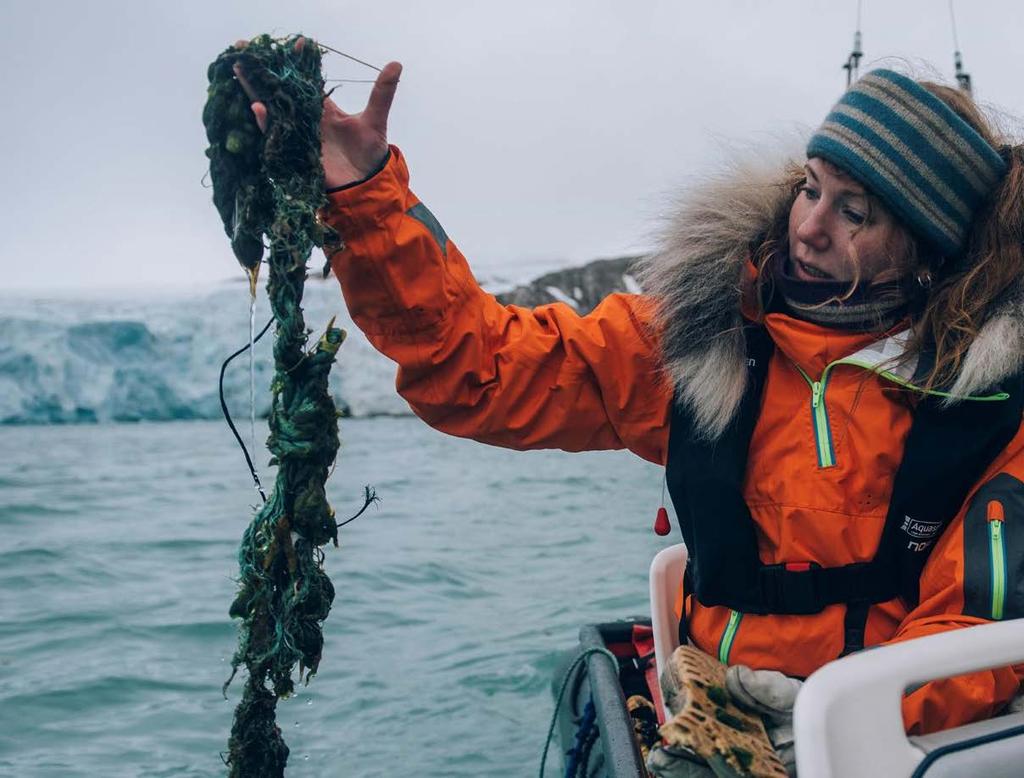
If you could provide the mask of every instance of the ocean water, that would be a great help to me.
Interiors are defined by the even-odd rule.
[[[376,487],[382,503],[342,530],[340,549],[327,549],[327,569],[337,589],[319,674],[294,697],[279,704],[278,720],[290,749],[289,776],[535,776],[552,707],[549,688],[557,653],[574,645],[580,624],[647,613],[646,570],[652,555],[676,538],[657,538],[651,528],[661,493],[661,470],[623,452],[514,452],[444,436],[411,417],[342,420],[343,447],[328,490],[340,518],[359,508],[364,483]],[[258,499],[239,451],[224,424],[213,420],[156,423],[0,427],[0,774],[16,776],[211,776],[225,773],[221,760],[241,683],[222,696],[237,629],[226,613],[234,591],[236,545]],[[272,484],[272,472],[262,467],[263,482]]]

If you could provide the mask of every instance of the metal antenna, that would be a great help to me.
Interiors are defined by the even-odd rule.
[[[953,0],[949,0],[949,9],[953,34],[955,75],[957,81],[961,89],[971,95],[972,93],[972,83],[970,74],[963,70],[961,53],[959,47]]]
[[[848,57],[846,63],[842,66],[847,72],[847,87],[848,89],[859,76],[859,63],[863,55],[862,46],[861,23],[861,0],[858,0],[857,9],[857,24],[854,39],[853,48]]]

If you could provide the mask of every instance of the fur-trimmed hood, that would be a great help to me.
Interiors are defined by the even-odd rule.
[[[698,429],[712,439],[718,437],[733,418],[747,384],[746,347],[741,310],[750,247],[787,208],[791,193],[787,183],[804,162],[793,157],[769,161],[750,155],[725,164],[721,172],[690,188],[679,200],[674,216],[668,220],[656,251],[639,262],[636,269],[639,284],[655,300],[655,323],[661,345],[663,364],[681,400],[692,409]],[[1005,294],[971,346],[950,392],[954,398],[974,395],[1019,371],[1024,363],[1024,281]]]

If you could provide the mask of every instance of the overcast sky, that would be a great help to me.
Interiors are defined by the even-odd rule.
[[[203,179],[205,138],[199,115],[205,98],[207,64],[229,43],[264,32],[305,34],[378,65],[396,58],[406,66],[392,113],[390,137],[408,157],[414,187],[481,275],[509,274],[643,250],[649,246],[653,223],[672,192],[714,166],[725,142],[762,142],[820,122],[845,85],[841,65],[850,49],[857,16],[857,0],[715,0],[711,2],[602,2],[430,0],[159,2],[0,0],[3,186],[0,190],[0,288],[172,287],[240,276]],[[956,6],[960,46],[979,99],[1024,116],[1024,9],[1019,0],[960,1]],[[946,0],[862,0],[865,63],[895,56],[928,63],[951,80],[953,36]],[[330,54],[325,60],[326,77],[372,78],[373,72]],[[347,85],[336,94],[343,108],[356,111],[364,104],[369,85]]]

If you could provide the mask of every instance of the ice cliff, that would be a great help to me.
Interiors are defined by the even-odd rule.
[[[77,298],[8,293],[0,296],[0,424],[157,421],[220,418],[217,378],[225,357],[247,343],[249,328],[248,296],[242,283],[224,283],[202,292]],[[410,413],[407,404],[394,392],[394,365],[372,348],[348,317],[337,283],[332,279],[307,282],[304,304],[307,326],[319,333],[333,314],[349,333],[332,376],[332,392],[340,408],[354,416]],[[584,314],[610,291],[635,291],[635,284],[626,271],[630,259],[596,261],[586,266],[551,273],[499,295],[502,301],[526,306],[562,300]],[[241,419],[248,415],[248,356],[243,354],[229,366],[225,382],[226,394],[232,414]],[[272,364],[270,332],[255,348],[257,412],[263,416],[269,411]],[[257,301],[257,332],[271,316],[264,289]]]

